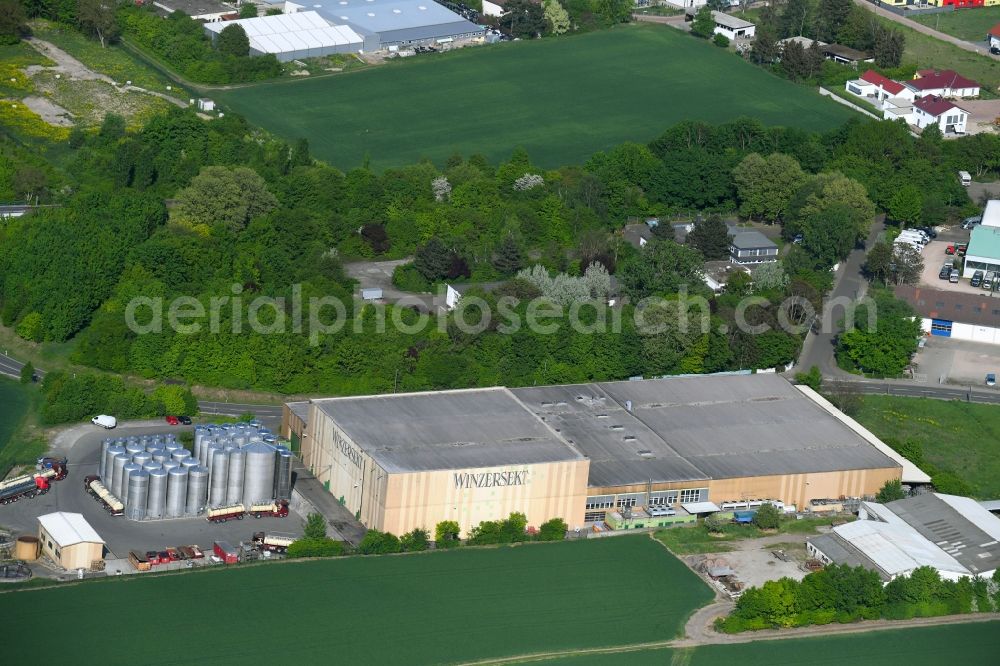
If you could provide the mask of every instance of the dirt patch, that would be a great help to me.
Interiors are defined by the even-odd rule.
[[[26,71],[30,75],[41,70],[55,72],[68,77],[73,80],[98,80],[113,84],[115,83],[111,78],[93,71],[72,56],[52,44],[36,38],[31,38],[27,40],[29,44],[44,56],[56,63],[53,67],[42,67],[35,65],[29,66]]]
[[[22,101],[30,110],[39,116],[46,122],[55,126],[70,127],[75,124],[71,113],[65,109],[45,98],[34,96],[24,97]]]

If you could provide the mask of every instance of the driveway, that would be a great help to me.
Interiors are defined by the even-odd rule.
[[[435,312],[434,298],[433,294],[419,294],[403,291],[395,287],[392,280],[393,273],[397,267],[412,261],[412,256],[404,259],[380,261],[361,261],[344,264],[344,269],[347,275],[359,283],[358,295],[362,289],[377,288],[382,289],[383,296],[382,302],[400,305],[415,306],[426,312]]]
[[[968,42],[942,32],[885,9],[867,0],[853,0],[856,4],[883,17],[910,28],[916,31],[954,45],[964,50],[986,56],[991,57],[986,47]]]

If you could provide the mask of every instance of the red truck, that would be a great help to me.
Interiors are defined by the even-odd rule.
[[[280,517],[283,518],[288,516],[289,513],[288,500],[279,500],[274,502],[269,502],[251,505],[247,512],[255,518],[260,518],[264,516]]]
[[[227,542],[221,541],[214,542],[213,551],[216,557],[217,557],[224,563],[228,565],[237,563],[239,558],[237,549]]]

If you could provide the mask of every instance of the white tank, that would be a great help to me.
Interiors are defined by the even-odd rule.
[[[148,472],[149,476],[149,487],[146,508],[146,519],[158,519],[163,518],[165,514],[167,494],[167,489],[169,473],[163,469],[157,469]]]
[[[154,470],[162,469],[162,464],[158,462],[152,460],[145,463],[143,463],[142,467],[143,471],[150,472]]]
[[[131,474],[132,475],[142,471],[140,465],[133,463],[126,463],[122,469],[122,478],[121,482],[122,496],[119,497],[125,505],[128,509],[129,503],[128,492]]]
[[[243,499],[244,470],[245,458],[245,454],[240,450],[233,450],[228,453],[229,461],[227,479],[226,500],[226,504],[230,505],[242,503]]]
[[[207,504],[208,479],[209,473],[207,468],[199,466],[191,469],[188,474],[188,480],[187,497],[185,514],[189,516],[197,516],[204,512]]]
[[[128,454],[123,451],[114,457],[111,469],[111,485],[109,489],[117,498],[123,500],[122,483],[124,466],[129,462]]]
[[[186,469],[178,466],[168,472],[166,500],[165,516],[171,518],[181,517],[185,514],[188,488],[188,474]]]
[[[226,451],[219,449],[211,450],[209,488],[209,497],[208,506],[213,507],[225,506],[226,502],[228,470],[228,455]]]
[[[129,474],[129,478],[125,514],[126,518],[133,520],[143,520],[146,516],[146,509],[150,477],[148,473],[140,469]]]
[[[246,457],[245,465],[243,501],[247,504],[251,504],[272,499],[274,486],[275,464],[275,450],[271,446],[261,443],[248,444],[243,450]]]

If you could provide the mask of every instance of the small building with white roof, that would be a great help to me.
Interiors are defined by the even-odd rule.
[[[59,566],[67,570],[91,568],[92,564],[103,559],[105,542],[84,518],[82,514],[66,512],[56,512],[38,516],[39,528],[39,536],[42,552]]]

